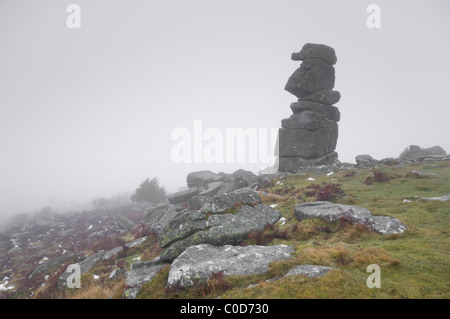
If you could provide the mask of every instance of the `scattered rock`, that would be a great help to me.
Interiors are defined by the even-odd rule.
[[[109,277],[110,280],[112,281],[124,278],[127,278],[128,275],[126,271],[120,268],[115,268],[111,273]]]
[[[83,274],[90,270],[98,261],[100,261],[105,252],[102,250],[82,261],[77,263],[80,267],[80,274]],[[66,270],[60,277],[58,281],[58,290],[67,286],[67,280],[68,278],[72,273]]]
[[[136,225],[135,223],[125,216],[119,215],[115,217],[115,221],[118,226],[123,229],[127,231]]]
[[[122,246],[118,246],[108,251],[102,256],[102,260],[106,260],[110,259],[115,256],[123,250],[123,248]]]
[[[421,178],[430,176],[434,176],[438,175],[436,173],[428,172],[423,172],[415,170],[412,171],[406,174],[407,177],[412,177]]]
[[[221,272],[225,275],[246,275],[263,273],[269,271],[269,265],[272,261],[289,259],[294,247],[285,245],[267,246],[247,246],[243,247],[227,245],[218,247],[206,244],[192,246],[187,249],[172,263],[169,274],[167,285],[169,287],[178,287],[183,288],[204,282],[214,273]]]
[[[297,204],[295,207],[295,212],[296,218],[300,221],[309,218],[322,218],[332,222],[339,221],[342,217],[353,224],[357,223],[366,226],[368,229],[373,230],[383,235],[386,235],[403,233],[408,227],[395,218],[386,216],[374,216],[365,208],[357,206],[331,203],[331,202],[320,201],[316,202]]]
[[[331,267],[312,265],[300,265],[290,270],[285,276],[301,275],[306,276],[310,278],[313,278],[325,275],[326,274],[332,269]]]
[[[142,244],[146,241],[147,237],[148,236],[143,236],[145,237],[142,237],[127,243],[124,245],[125,247],[130,248],[136,247]]]
[[[123,294],[124,298],[129,299],[135,299],[140,291],[143,284],[149,282],[155,277],[158,272],[165,265],[154,265],[156,266],[144,267],[133,270],[129,273],[125,282],[124,290]]]
[[[411,145],[403,151],[400,155],[399,158],[403,160],[407,160],[418,161],[419,157],[423,159],[428,157],[437,155],[438,156],[446,156],[446,152],[442,147],[438,146],[436,146],[428,148],[422,148],[416,145]]]

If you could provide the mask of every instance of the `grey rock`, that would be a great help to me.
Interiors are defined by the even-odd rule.
[[[411,145],[403,151],[400,155],[399,158],[405,160],[409,160],[416,161],[420,158],[424,158],[435,155],[439,155],[444,156],[446,155],[446,151],[441,147],[440,146],[436,146],[428,148],[422,148],[416,145]]]
[[[80,267],[80,274],[83,274],[90,270],[98,261],[100,261],[105,252],[102,250],[79,262],[77,263]],[[67,281],[68,277],[73,273],[66,271],[59,277],[58,284],[58,290],[67,286]]]
[[[360,155],[356,156],[355,161],[356,159],[357,166],[362,166],[367,167],[371,166],[376,165],[380,162],[376,160],[371,156],[367,154],[362,154],[364,155]]]
[[[374,216],[365,208],[357,206],[338,204],[322,201],[307,203],[297,204],[294,209],[296,218],[300,221],[309,218],[321,218],[333,222],[339,221],[342,217],[353,224],[357,223],[365,226],[371,230],[375,231],[383,235],[398,234],[403,233],[408,227],[395,218],[386,216]]]
[[[387,165],[391,166],[400,164],[400,161],[398,159],[392,158],[384,158],[379,161],[380,164]]]
[[[409,173],[409,174],[414,176],[417,177],[421,177],[434,176],[438,175],[436,173],[428,172],[423,172],[415,170],[414,170]]]
[[[122,246],[118,246],[108,251],[102,256],[102,260],[107,260],[115,256],[123,250],[123,248]]]
[[[214,182],[208,184],[206,189],[197,195],[201,196],[212,197],[216,195],[224,184],[223,182]]]
[[[206,196],[202,196],[198,195],[199,196],[195,196],[189,200],[190,208],[193,210],[197,210],[207,203],[211,202],[213,199],[210,197]]]
[[[300,99],[315,92],[327,89],[333,89],[335,82],[335,70],[333,66],[319,59],[304,59],[301,65],[290,77],[285,87],[285,90],[294,95]]]
[[[140,268],[133,270],[129,273],[125,282],[124,290],[123,295],[125,299],[135,299],[140,291],[143,284],[148,282],[152,280],[157,274],[160,269],[164,267],[164,265],[155,265],[157,266],[146,267]]]
[[[224,177],[220,175],[207,170],[203,170],[205,171],[200,171],[192,172],[187,175],[187,185],[189,188],[196,187],[206,187],[208,183],[223,181]]]
[[[196,187],[195,187],[184,190],[170,195],[167,197],[170,204],[176,204],[181,203],[187,201],[194,196],[200,193],[200,189]]]
[[[159,205],[147,210],[143,217],[144,221],[145,221],[151,224],[153,229],[159,233],[169,222],[182,214],[182,212],[177,211],[175,206],[171,205],[163,204],[164,205]]]
[[[126,271],[120,268],[115,268],[111,273],[109,277],[110,280],[112,281],[124,278],[127,278],[128,275]]]
[[[306,43],[302,48],[300,52],[292,53],[291,59],[295,61],[302,61],[306,59],[320,59],[325,62],[333,65],[337,62],[337,58],[335,52],[335,50],[331,47],[326,45],[320,44]]]
[[[290,270],[285,276],[285,277],[289,276],[298,275],[306,276],[310,278],[313,278],[325,275],[326,274],[332,269],[331,267],[312,265],[300,265]]]
[[[141,245],[146,241],[147,237],[148,236],[144,236],[142,237],[127,243],[124,245],[125,247],[130,248],[136,247]]]
[[[338,102],[339,102],[341,96],[339,91],[327,90],[323,90],[316,92],[306,96],[301,99],[301,101],[308,101],[315,102],[323,104],[332,105]]]
[[[309,159],[310,158],[318,158],[334,151],[337,145],[338,131],[338,124],[330,121],[330,126],[314,131],[295,129],[287,129],[283,128],[279,129],[279,157],[300,157]]]
[[[165,264],[160,258],[159,256],[150,261],[146,261],[138,262],[131,264],[131,270],[137,270],[143,268],[147,268],[158,265]]]
[[[128,230],[135,226],[136,224],[128,218],[124,216],[120,215],[119,215],[115,217],[115,221],[117,225],[121,228],[125,230]]]
[[[220,246],[228,244],[237,245],[253,231],[262,231],[267,224],[275,224],[281,217],[280,212],[274,209],[269,206],[260,204],[254,207],[248,206],[243,206],[236,214],[218,214],[212,215],[207,219],[189,224],[180,225],[178,231],[174,229],[168,230],[167,234],[170,239],[165,242],[170,242],[170,246],[167,244],[161,254],[161,259],[168,262],[172,261],[182,253],[187,248],[194,245],[206,243],[216,246]],[[170,237],[170,233],[175,234],[176,236]]]
[[[449,194],[447,195],[446,195],[438,197],[420,197],[418,198],[424,200],[429,201],[439,201],[446,202],[450,201],[450,194]]]
[[[30,276],[30,278],[36,275],[41,274],[48,274],[49,271],[54,267],[62,264],[66,261],[72,259],[76,259],[80,257],[78,254],[66,254],[68,255],[63,255],[53,258],[51,258],[39,265],[35,268]]]
[[[294,247],[285,245],[267,246],[247,246],[243,247],[227,245],[218,247],[206,244],[202,244],[190,247],[173,262],[170,269],[167,285],[169,287],[187,287],[204,282],[210,277],[212,273],[221,272],[225,275],[234,275],[238,276],[263,273],[269,271],[269,265],[272,261],[290,259]]]
[[[247,188],[241,188],[228,193],[224,193],[216,195],[211,202],[206,203],[200,210],[205,213],[210,213],[214,214],[223,212],[232,208],[239,204],[246,204],[261,203],[261,199],[257,193],[253,189]]]
[[[298,101],[300,102],[295,102],[290,105],[290,107],[294,114],[300,113],[306,111],[312,111],[318,113],[324,117],[332,121],[336,122],[340,122],[340,112],[338,108],[334,106],[315,102],[307,101]]]
[[[324,165],[326,166],[330,166],[338,162],[338,156],[337,152],[333,151],[320,157],[308,159],[306,158],[292,156],[288,157],[279,157],[279,172],[288,172],[295,173],[304,168],[308,168],[320,166]]]
[[[293,114],[287,119],[282,119],[282,128],[307,130],[316,131],[328,127],[335,125],[335,122],[327,119],[318,113],[313,111],[302,111],[304,112]]]
[[[250,187],[256,183],[260,182],[259,181],[259,178],[253,172],[241,169],[239,169],[231,174],[231,176],[235,178],[235,179],[238,178],[244,181],[244,186],[242,187]]]

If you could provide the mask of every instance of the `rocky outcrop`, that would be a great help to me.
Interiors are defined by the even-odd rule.
[[[204,282],[214,273],[220,272],[224,275],[246,275],[263,273],[269,271],[269,265],[272,261],[289,259],[294,247],[285,245],[267,246],[247,246],[243,247],[227,245],[218,247],[206,244],[188,247],[171,265],[167,284],[168,287],[178,287],[183,288]]]
[[[119,215],[117,217],[116,215],[115,221],[117,225],[118,226],[123,229],[127,231],[136,225],[135,224],[135,223],[125,216]]]
[[[198,194],[201,190],[197,187],[193,187],[170,195],[168,196],[168,200],[170,204],[175,204],[187,201],[194,196]]]
[[[223,181],[223,176],[220,175],[207,170],[203,170],[205,171],[200,171],[189,173],[187,176],[187,186],[190,188],[197,187],[202,188],[206,188],[209,183]]]
[[[386,216],[374,216],[365,208],[357,206],[338,204],[322,201],[308,203],[298,204],[295,207],[295,212],[296,218],[300,221],[309,218],[321,218],[332,222],[336,222],[343,218],[347,221],[353,224],[357,223],[365,226],[371,230],[375,231],[383,235],[398,234],[403,233],[408,227],[395,218]]]
[[[280,212],[266,205],[259,204],[253,207],[248,205],[243,206],[236,212],[210,215],[197,211],[193,211],[180,218],[173,220],[161,233],[159,237],[159,243],[163,250],[161,254],[161,259],[168,262],[172,261],[190,246],[201,244],[210,244],[216,246],[220,246],[229,244],[234,245],[238,244],[252,232],[263,230],[266,225],[276,223],[281,217]]]
[[[415,161],[419,161],[420,158],[422,161],[426,158],[436,156],[444,157],[446,156],[446,152],[442,147],[438,146],[436,146],[428,148],[422,148],[416,145],[411,145],[403,151],[400,155],[399,158],[403,160]]]
[[[298,97],[298,102],[290,104],[293,114],[287,119],[282,120],[282,127],[279,131],[279,171],[296,172],[301,168],[310,166],[329,165],[337,163],[337,155],[335,151],[338,135],[338,122],[340,118],[340,111],[333,105],[340,100],[340,93],[333,90],[335,82],[335,70],[333,66],[337,60],[334,49],[326,45],[306,43],[300,52],[292,54],[291,59],[297,61],[303,61],[300,67],[289,78],[284,89]]]
[[[154,230],[158,233],[172,220],[181,214],[181,211],[175,206],[166,204],[162,204],[149,209],[144,213],[143,220],[149,223]]]
[[[322,276],[326,274],[331,270],[334,268],[324,266],[310,265],[300,265],[290,270],[284,277],[286,277],[296,275],[300,275],[305,276],[311,278]]]

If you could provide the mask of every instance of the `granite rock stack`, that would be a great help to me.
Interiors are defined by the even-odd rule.
[[[285,88],[289,92],[298,98],[298,102],[292,103],[290,107],[293,113],[289,118],[282,120],[282,127],[279,131],[279,171],[296,172],[301,168],[311,166],[330,165],[338,161],[338,156],[335,151],[338,135],[338,122],[340,118],[340,113],[337,107],[332,106],[340,100],[340,93],[333,90],[335,82],[335,72],[334,65],[337,60],[334,49],[326,45],[306,43],[300,51],[292,54],[291,59],[295,61],[302,61],[301,65],[289,78]]]

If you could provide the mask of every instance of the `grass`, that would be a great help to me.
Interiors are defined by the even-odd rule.
[[[291,259],[272,263],[270,271],[261,275],[225,277],[229,287],[223,292],[201,294],[199,286],[179,292],[165,290],[169,267],[164,268],[153,281],[144,286],[139,298],[214,298],[219,295],[223,298],[409,298],[450,298],[450,219],[450,203],[418,200],[417,196],[430,197],[450,194],[450,162],[443,162],[438,165],[422,164],[409,164],[399,168],[384,166],[379,169],[388,179],[381,178],[373,169],[358,170],[358,174],[351,175],[348,171],[338,171],[330,176],[313,176],[315,181],[306,180],[308,176],[288,176],[277,180],[261,191],[282,196],[262,195],[264,204],[275,204],[286,220],[284,225],[278,224],[259,233],[252,233],[242,245],[260,243],[271,245],[278,244],[294,245],[295,250]],[[297,203],[317,200],[315,195],[307,196],[308,186],[313,185],[339,184],[343,192],[333,202],[367,207],[374,215],[385,215],[397,218],[410,227],[404,234],[384,236],[371,232],[360,226],[335,223],[311,219],[300,222],[295,219],[294,207]],[[332,271],[322,277],[312,279],[300,276],[282,277],[290,269],[301,264],[313,264],[333,267]],[[366,284],[367,277],[371,274],[366,271],[369,264],[378,264],[381,268],[381,288],[369,289]],[[407,173],[413,170],[437,173],[423,178],[414,177]],[[365,183],[368,176],[374,177],[369,186]],[[270,282],[265,281],[274,277],[283,278]],[[403,203],[404,198],[412,201]],[[251,288],[247,288],[251,284],[257,284]]]

